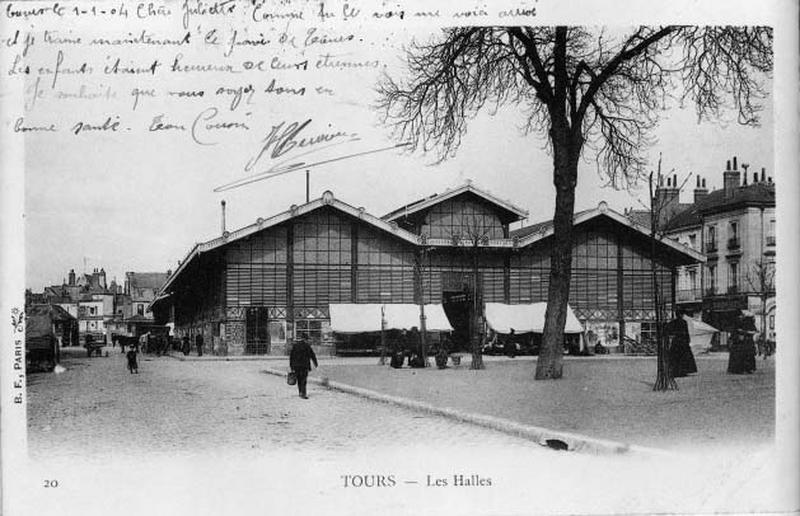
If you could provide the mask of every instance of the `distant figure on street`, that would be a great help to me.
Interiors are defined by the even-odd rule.
[[[131,349],[126,353],[127,361],[127,366],[131,374],[138,374],[138,367],[137,354],[135,349]]]
[[[405,357],[403,350],[394,350],[391,357],[390,362],[390,366],[395,369],[402,368]]]
[[[181,350],[184,355],[188,355],[190,351],[190,341],[188,335],[184,335],[182,339],[182,346]]]
[[[406,335],[406,342],[409,367],[424,367],[424,365],[420,366],[418,361],[421,361],[421,335],[416,326],[413,326]]]
[[[126,338],[120,340],[120,345],[122,355],[123,354],[125,354],[126,343],[127,337],[124,337]]]
[[[202,357],[203,353],[203,349],[204,341],[202,333],[198,333],[195,340],[197,351],[199,357]]]
[[[504,354],[510,358],[515,358],[516,354],[516,339],[515,330],[511,327],[510,332],[505,341],[504,346]]]
[[[670,369],[673,377],[684,377],[690,374],[697,373],[697,366],[690,345],[690,339],[688,325],[683,316],[683,311],[678,307],[675,311],[675,318],[666,324],[665,328],[669,341],[668,356]]]
[[[297,377],[297,384],[300,397],[304,399],[308,399],[306,387],[307,383],[307,378],[313,361],[314,368],[318,367],[317,359],[313,350],[307,341],[305,337],[301,337],[299,341],[293,345],[290,355],[290,367]]]
[[[729,347],[729,356],[728,373],[733,374],[750,374],[756,371],[756,361],[755,357],[756,353],[753,336],[757,333],[754,318],[752,315],[746,313],[739,316],[738,326],[734,332]]]

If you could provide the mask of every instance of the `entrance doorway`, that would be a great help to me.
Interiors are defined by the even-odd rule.
[[[452,347],[451,352],[461,352],[470,350],[470,318],[472,310],[472,301],[468,291],[464,290],[458,291],[443,291],[442,296],[444,311],[453,329],[452,336]]]
[[[253,307],[246,310],[245,331],[245,354],[254,355],[268,354],[270,350],[268,309],[265,307]]]

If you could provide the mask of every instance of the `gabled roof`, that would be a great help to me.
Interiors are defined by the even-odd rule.
[[[552,219],[547,221],[544,221],[510,231],[511,238],[518,238],[521,240],[533,234],[540,233],[552,229],[553,223]],[[576,218],[592,210],[583,210],[585,211],[576,212],[574,216]]]
[[[138,288],[158,289],[166,280],[169,274],[160,272],[126,272],[126,277],[128,280],[131,289]]]
[[[650,233],[649,229],[631,220],[625,216],[609,208],[605,202],[601,201],[597,208],[578,212],[574,216],[573,225],[578,225],[599,217],[606,217],[640,234],[645,237],[650,239]],[[553,235],[553,225],[552,220],[515,230],[510,234],[518,239],[518,247],[527,246]],[[663,237],[658,239],[659,244],[665,246],[675,252],[682,254],[694,262],[706,262],[704,255],[668,237]]]
[[[775,193],[775,184],[770,182],[758,182],[746,186],[736,187],[727,196],[724,189],[712,191],[707,196],[676,215],[666,223],[665,230],[675,230],[702,224],[704,215],[723,212],[749,206],[757,206],[772,207],[776,206]]]
[[[519,220],[528,216],[527,211],[495,196],[489,192],[473,185],[469,180],[463,185],[413,202],[403,206],[383,216],[382,219],[389,221],[429,208],[444,201],[465,193],[471,193],[498,207],[509,214],[510,218],[514,221]]]
[[[59,306],[54,304],[33,304],[27,308],[26,313],[28,317],[36,315],[39,316],[47,317],[54,321],[77,320],[76,318],[69,314],[66,310]]]
[[[645,228],[649,228],[651,223],[651,214],[649,210],[629,210],[625,215],[633,222]]]
[[[321,197],[299,206],[293,205],[290,209],[266,219],[259,218],[256,222],[232,232],[226,232],[221,236],[203,243],[198,243],[192,248],[176,270],[169,276],[160,289],[156,298],[150,305],[151,306],[160,299],[174,281],[196,257],[258,232],[294,218],[311,212],[324,206],[328,206],[365,222],[378,229],[389,233],[412,244],[418,244],[420,237],[397,226],[397,224],[388,222],[368,213],[362,208],[356,208],[335,198],[331,191],[325,191]]]

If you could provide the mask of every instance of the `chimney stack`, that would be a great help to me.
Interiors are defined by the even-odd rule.
[[[667,182],[666,187],[660,186],[656,189],[655,196],[659,214],[658,224],[663,225],[675,215],[679,208],[679,191],[677,185],[677,173],[672,176],[666,176]]]
[[[730,169],[730,159],[727,163],[727,168],[723,174],[723,182],[724,196],[728,198],[732,197],[735,190],[741,183],[740,172],[736,168],[736,159],[734,156],[734,169]]]
[[[74,269],[70,269],[70,270],[68,274],[68,285],[73,286],[75,286],[76,282],[76,275],[74,271]]]
[[[761,172],[761,182],[764,182],[765,180],[765,167],[762,167]]]
[[[221,204],[221,234],[224,234],[226,230],[226,201],[222,199]]]
[[[698,174],[697,179],[697,184],[694,190],[694,203],[696,204],[700,202],[708,195],[708,191],[705,186],[705,178],[701,182],[701,178]]]
[[[759,179],[758,179],[759,177],[757,172],[754,172],[753,179],[753,184],[754,184],[758,183]]]

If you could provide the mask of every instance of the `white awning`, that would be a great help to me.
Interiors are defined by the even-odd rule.
[[[683,317],[687,324],[690,335],[712,334],[718,332],[719,330],[708,324],[700,320],[684,315]]]
[[[356,333],[376,331],[381,331],[381,304],[329,304],[330,311],[331,327],[332,330],[339,333]]]
[[[420,317],[420,306],[416,304],[385,304],[385,315],[387,323],[386,329],[410,329],[414,327],[421,330]],[[426,320],[426,327],[427,331],[452,331],[452,327],[447,317],[441,304],[426,304],[424,308]]]
[[[385,329],[410,329],[414,327],[421,328],[420,319],[420,306],[415,304],[329,304],[332,331],[339,333],[357,333],[377,331],[381,330],[382,306],[384,310],[383,316],[386,321]],[[441,304],[425,304],[426,327],[427,331],[453,331]]]
[[[543,333],[547,303],[542,303],[522,304],[486,303],[485,313],[487,322],[493,330],[499,333],[510,333],[510,329],[514,329],[515,333],[525,333],[530,332]],[[567,306],[567,315],[564,333],[583,333],[583,327],[574,314],[571,307]]]

